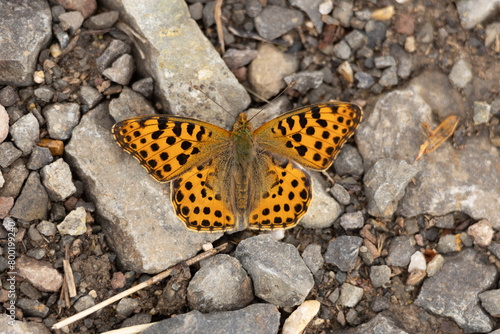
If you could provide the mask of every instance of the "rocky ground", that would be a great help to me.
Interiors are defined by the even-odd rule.
[[[311,0],[140,1],[94,0],[23,0],[0,1],[0,226],[1,333],[99,333],[130,326],[158,322],[143,333],[179,332],[298,333],[306,326],[305,333],[500,333],[500,232],[500,30],[499,1]],[[292,81],[297,83],[255,118],[255,126],[292,108],[329,100],[348,101],[364,107],[364,121],[326,174],[314,173],[314,202],[297,228],[271,233],[202,234],[188,231],[176,217],[170,203],[168,185],[155,182],[138,163],[115,143],[110,130],[114,123],[130,116],[165,113],[198,118],[229,129],[235,119],[192,87],[196,85],[233,115],[246,110],[252,116]],[[171,276],[71,324],[52,330],[53,325],[136,285],[177,264]],[[450,138],[415,161],[423,142],[447,138],[443,131],[429,135],[423,123],[433,130],[452,114],[460,121]],[[208,248],[226,245],[220,253],[190,267],[184,262]]]

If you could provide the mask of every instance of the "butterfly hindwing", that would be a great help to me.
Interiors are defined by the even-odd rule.
[[[269,160],[273,163],[268,164],[267,178],[268,190],[264,191],[261,196],[256,207],[250,212],[248,224],[251,229],[271,230],[274,229],[287,229],[295,226],[306,212],[312,199],[312,181],[310,175],[294,162],[277,157],[273,157]]]
[[[165,115],[153,115],[151,116],[141,116],[122,120],[113,126],[112,132],[117,143],[136,158],[157,181],[164,182],[171,180],[222,150],[226,147],[230,137],[230,132],[206,122],[188,118]]]
[[[215,232],[234,229],[235,221],[235,216],[227,206],[227,202],[222,199],[223,193],[220,184],[216,179],[215,171],[217,170],[216,165],[220,162],[215,158],[192,168],[171,182],[171,200],[177,215],[185,224],[187,228],[198,231],[207,232]]]
[[[344,143],[355,131],[362,119],[362,109],[354,104],[341,102],[337,103],[332,102],[312,105],[292,110],[264,124],[255,131],[258,145],[264,149],[284,156],[308,168],[316,170],[326,170],[333,162]]]

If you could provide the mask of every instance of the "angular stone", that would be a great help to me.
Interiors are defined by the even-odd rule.
[[[80,117],[80,106],[76,103],[56,103],[51,105],[50,105],[43,109],[43,114],[47,122],[47,129],[51,138],[61,140],[65,140],[70,139],[73,128],[79,123]]]
[[[46,261],[42,261],[36,260],[27,256],[21,255],[16,262],[16,267],[20,277],[26,280],[39,290],[47,292],[56,292],[61,288],[63,281],[63,276],[54,268],[52,264]]]
[[[314,285],[313,276],[303,261],[298,252],[292,245],[284,243],[278,242],[269,235],[261,235],[242,240],[237,247],[235,255],[240,261],[251,277],[254,285],[255,295],[278,306],[293,306],[301,304]]]
[[[8,167],[22,155],[22,152],[16,148],[12,142],[5,142],[1,144],[0,145],[0,166],[4,168]]]
[[[18,159],[10,166],[10,170],[3,174],[5,181],[4,186],[0,190],[0,196],[7,197],[17,197],[21,190],[23,184],[29,174],[29,172],[24,164],[23,159]]]
[[[134,91],[127,87],[124,87],[118,98],[113,99],[109,104],[109,112],[116,122],[118,122],[127,118],[138,116],[154,115],[153,114],[157,113],[148,100],[141,94]]]
[[[79,207],[69,213],[63,221],[63,222],[56,226],[62,235],[68,234],[69,235],[76,236],[84,234],[87,230],[86,225],[86,212],[83,207]]]
[[[256,29],[260,36],[261,36],[267,40],[273,40],[301,25],[303,21],[303,14],[299,11],[276,6],[267,6],[254,20]]]
[[[40,181],[40,175],[36,172],[31,172],[25,184],[10,213],[12,217],[24,220],[29,222],[38,219],[45,219],[48,211],[49,199],[46,191]]]
[[[62,159],[59,159],[54,162],[42,168],[41,173],[42,181],[51,199],[55,201],[63,201],[76,192],[76,188],[72,181],[72,176],[71,171],[68,164]]]
[[[250,304],[254,298],[252,288],[252,281],[238,260],[225,254],[220,254],[204,261],[201,268],[193,277],[189,283],[187,291],[187,297],[191,308],[205,313],[221,311],[229,311],[243,308]]]
[[[248,107],[250,99],[247,93],[227,67],[214,47],[200,30],[197,23],[190,17],[188,7],[185,1],[181,0],[137,1],[124,1],[110,0],[112,7],[121,12],[120,18],[146,39],[148,45],[145,49],[145,59],[141,62],[158,87],[159,97],[164,99],[163,104],[168,107],[173,114],[180,116],[194,117],[230,129],[234,122],[234,117],[228,114],[222,109],[217,107],[201,93],[194,90],[192,85],[198,85],[213,97],[227,110],[236,115]]]
[[[34,0],[26,2],[20,2],[16,0],[4,0],[0,2],[0,30],[5,38],[2,38],[2,46],[0,50],[0,85],[27,86],[33,84],[33,73],[35,69],[40,50],[47,47],[51,39],[51,31],[52,27],[50,6],[46,0]]]
[[[436,315],[450,318],[456,322],[466,333],[486,333],[492,331],[493,327],[492,321],[479,305],[479,301],[478,294],[492,287],[497,278],[498,274],[494,265],[489,263],[486,256],[473,249],[467,249],[457,254],[446,257],[443,267],[433,276],[425,280],[417,299],[415,300],[415,304]]]
[[[26,155],[31,153],[33,147],[39,139],[39,124],[36,118],[33,114],[29,113],[21,118],[12,125],[10,129],[10,133],[13,139],[16,146],[24,152],[22,153]]]

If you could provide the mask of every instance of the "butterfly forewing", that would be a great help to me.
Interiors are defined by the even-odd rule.
[[[277,153],[294,161],[308,168],[318,170],[326,170],[332,163],[344,143],[355,131],[362,119],[362,109],[354,104],[339,102],[341,103],[325,103],[312,105],[296,109],[286,113],[266,123],[257,129],[255,133],[259,147]]]
[[[185,172],[226,148],[230,137],[230,132],[206,122],[188,118],[162,115],[154,115],[152,116],[143,116],[126,119],[115,124],[112,132],[117,143],[136,158],[157,181],[164,182],[169,181]]]

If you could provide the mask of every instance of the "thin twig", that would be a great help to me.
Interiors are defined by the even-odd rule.
[[[51,329],[59,329],[83,318],[129,295],[142,289],[157,283],[170,275],[174,269],[179,268],[180,263],[169,268],[163,272],[142,283],[135,286],[112,297],[92,307],[74,315],[53,325]],[[188,266],[190,266],[200,261],[216,254],[220,251],[226,248],[227,244],[224,244],[216,248],[207,251],[185,261]]]
[[[215,5],[214,12],[214,16],[216,24],[216,28],[219,41],[221,48],[222,55],[226,54],[225,53],[225,45],[224,41],[222,25],[221,18],[221,9],[223,0],[217,0]]]

